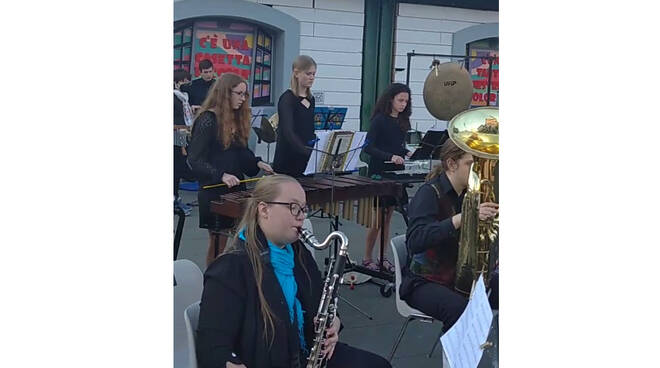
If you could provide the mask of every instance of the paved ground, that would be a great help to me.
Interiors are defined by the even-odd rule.
[[[405,320],[397,313],[394,296],[387,298],[381,296],[378,285],[368,282],[357,286],[352,290],[343,285],[340,291],[342,297],[373,317],[373,321],[368,319],[344,302],[339,301],[339,312],[345,327],[340,336],[341,341],[373,352],[385,357],[388,357]],[[442,367],[441,345],[439,343],[431,359],[428,355],[441,329],[441,324],[437,322],[431,324],[413,320],[409,325],[392,361],[392,365],[397,368],[410,367]],[[196,263],[203,272],[205,266],[205,257],[208,241],[207,231],[198,228],[198,211],[195,206],[192,215],[186,218],[178,259],[189,259]],[[364,256],[366,229],[352,222],[343,221],[341,229],[349,239],[349,252],[351,260],[360,262]],[[328,219],[311,219],[316,237],[320,240],[324,239],[330,231]],[[405,233],[406,226],[402,216],[395,212],[391,226],[391,236]],[[184,202],[196,201],[196,193],[181,191]],[[322,263],[327,251],[318,251],[316,257],[319,267],[324,270]]]

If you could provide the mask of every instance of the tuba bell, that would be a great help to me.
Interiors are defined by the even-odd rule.
[[[499,112],[497,107],[482,107],[464,111],[453,117],[449,123],[447,129],[450,139],[459,147],[474,156],[474,162],[471,167],[465,196],[463,200],[456,281],[455,290],[465,295],[470,295],[474,283],[480,274],[484,274],[484,281],[488,282],[489,273],[497,256],[494,248],[494,243],[498,235],[499,225],[498,217],[484,221],[479,221],[479,205],[484,202],[496,202],[497,178],[495,173],[499,154]]]

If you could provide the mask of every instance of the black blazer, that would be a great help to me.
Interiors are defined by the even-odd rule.
[[[239,239],[237,249],[224,254],[214,261],[205,272],[198,327],[197,351],[200,368],[225,368],[227,360],[237,364],[242,363],[251,368],[297,367],[300,361],[297,329],[290,323],[288,309],[284,296],[270,261],[270,255],[265,237],[259,229],[258,236],[262,244],[263,278],[263,288],[264,296],[275,316],[275,334],[272,347],[263,338],[264,325],[260,310],[260,303],[252,266],[248,256],[244,249],[244,243]],[[294,274],[298,287],[297,296],[301,303],[304,317],[304,330],[307,347],[311,348],[313,341],[313,319],[318,309],[321,295],[322,284],[321,275],[311,254],[299,241],[292,244],[295,259]]]

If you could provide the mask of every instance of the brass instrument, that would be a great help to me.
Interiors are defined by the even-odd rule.
[[[299,231],[299,240],[315,249],[321,250],[328,247],[333,238],[339,238],[340,244],[336,259],[331,259],[323,288],[318,310],[316,316],[316,321],[314,342],[307,360],[306,368],[321,368],[327,366],[327,360],[321,353],[325,339],[326,328],[331,327],[336,314],[338,295],[338,290],[340,281],[348,255],[348,239],[345,234],[339,231],[334,231],[329,234],[323,243],[319,244],[315,237],[309,230],[300,228]]]
[[[465,295],[470,295],[473,285],[480,273],[484,273],[484,280],[488,283],[488,272],[495,257],[491,257],[493,251],[492,246],[498,234],[499,226],[498,217],[484,221],[479,221],[479,204],[485,202],[496,202],[495,190],[497,182],[495,170],[498,161],[499,149],[499,112],[497,107],[482,107],[464,111],[453,117],[447,127],[450,139],[459,147],[474,156],[474,162],[471,167],[466,193],[463,200],[455,290]]]

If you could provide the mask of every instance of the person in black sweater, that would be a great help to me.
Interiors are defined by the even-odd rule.
[[[378,99],[372,114],[370,128],[366,138],[367,145],[363,149],[370,156],[368,170],[368,176],[382,174],[385,161],[391,161],[397,164],[404,164],[404,157],[408,157],[412,154],[405,146],[405,136],[410,127],[411,104],[410,95],[410,90],[407,85],[399,83],[393,83],[386,89]],[[376,271],[380,264],[379,260],[375,262],[372,257],[373,249],[380,233],[380,226],[373,226],[367,231],[365,256],[362,262],[363,266]],[[378,224],[384,227],[385,240],[384,244],[388,243],[390,224],[396,202],[394,197],[379,197],[379,206],[385,207],[385,220],[380,213]],[[382,264],[386,271],[394,272],[394,265],[383,256]]]
[[[179,184],[180,179],[185,178],[183,179],[192,180],[192,174],[186,163],[186,140],[185,142],[186,133],[192,125],[193,119],[191,107],[188,103],[188,95],[180,90],[181,86],[189,83],[191,77],[189,72],[182,69],[178,69],[174,71],[174,112],[173,116],[174,124],[175,137],[174,148],[174,197],[175,205],[181,208],[187,216],[191,213],[191,208],[180,202],[178,194]]]
[[[190,84],[183,86],[182,91],[187,92],[189,96],[189,102],[193,108],[193,112],[197,111],[205,100],[209,90],[215,81],[214,74],[214,68],[212,63],[209,59],[204,59],[199,62],[200,78],[195,79]]]
[[[279,121],[277,131],[277,143],[273,163],[273,167],[276,172],[285,174],[295,177],[302,177],[311,154],[316,137],[314,133],[314,117],[315,101],[310,89],[314,81],[316,72],[316,63],[310,56],[300,55],[295,60],[292,67],[292,74],[290,88],[281,95],[278,104],[278,115]]]
[[[210,265],[204,274],[204,287],[201,299],[197,332],[197,355],[200,368],[293,368],[305,366],[308,353],[314,343],[314,322],[322,292],[322,276],[311,253],[297,238],[307,212],[305,191],[293,177],[278,174],[264,178],[256,186],[246,204],[239,230],[225,253]],[[329,358],[327,368],[389,368],[391,364],[378,355],[338,342],[341,323],[340,317],[335,317],[332,324],[326,331],[326,339],[321,353]]]
[[[233,219],[213,214],[210,210],[210,201],[219,199],[221,195],[234,191],[246,189],[244,185],[238,182],[246,175],[256,176],[260,169],[267,173],[273,173],[272,168],[253,153],[246,145],[250,131],[250,119],[251,113],[248,104],[247,82],[238,75],[231,73],[224,73],[212,87],[193,125],[188,157],[188,161],[201,186],[224,183],[223,186],[207,189],[200,188],[198,195],[200,222],[200,228],[209,229],[210,240],[207,255],[207,265],[223,251],[228,238],[220,233],[233,227]]]
[[[402,281],[400,287],[400,297],[411,306],[443,322],[443,330],[447,331],[458,319],[467,305],[467,298],[454,290],[460,233],[462,202],[468,183],[470,167],[474,160],[472,155],[463,151],[450,140],[446,140],[440,152],[441,163],[428,176],[426,182],[417,191],[409,206],[409,225],[406,235],[406,243],[408,254],[406,265],[402,267]],[[479,210],[479,217],[482,221],[499,213],[497,203],[486,202],[481,204]]]

